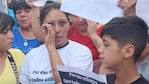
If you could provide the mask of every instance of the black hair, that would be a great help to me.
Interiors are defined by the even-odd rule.
[[[14,9],[15,3],[19,1],[26,1],[24,0],[13,0],[9,3],[8,4],[8,8],[12,9],[13,11]]]
[[[47,1],[47,2],[43,8],[41,9],[40,14],[40,21],[41,25],[42,25],[45,18],[49,11],[51,11],[53,9],[59,9],[60,11],[60,6],[62,5],[58,2],[52,1]],[[70,15],[70,14],[64,12],[64,13],[66,16],[68,21],[70,22],[70,17],[69,19]]]
[[[21,1],[17,1],[13,4],[15,4],[13,10],[14,10],[14,14],[16,14],[16,11],[22,9],[31,9],[31,7],[24,1],[26,0],[19,0]]]
[[[12,28],[14,24],[14,22],[11,16],[8,15],[4,13],[0,12],[0,32],[3,32],[6,28],[7,30],[7,28],[9,25],[11,29]]]
[[[146,23],[140,18],[136,16],[128,16],[126,17],[118,17],[114,18],[106,24],[101,32],[101,38],[105,35],[110,35],[112,39],[116,40],[117,41],[119,46],[124,46],[126,44],[130,43],[134,45],[135,47],[134,57],[135,63],[139,57],[144,49],[147,43],[148,34],[147,30],[148,28]]]

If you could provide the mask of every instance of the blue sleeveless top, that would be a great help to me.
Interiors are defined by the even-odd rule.
[[[33,48],[37,47],[42,44],[41,42],[36,39],[31,39],[27,40],[29,39],[24,39],[21,35],[19,31],[19,28],[17,26],[13,26],[15,27],[12,29],[12,32],[14,36],[13,41],[12,48],[16,48],[21,50],[24,54],[26,54]]]

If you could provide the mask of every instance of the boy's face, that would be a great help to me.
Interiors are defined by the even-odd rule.
[[[120,46],[119,48],[117,41],[112,39],[111,36],[107,35],[104,35],[102,39],[103,39],[104,45],[105,46],[103,50],[103,52],[102,52],[100,57],[101,57],[102,64],[104,68],[111,69],[115,68],[115,66],[118,67],[119,65],[119,63],[120,65],[123,58],[122,54],[122,50]]]

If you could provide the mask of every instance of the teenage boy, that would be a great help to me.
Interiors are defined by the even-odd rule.
[[[103,41],[105,47],[104,47],[102,52],[101,53],[100,51],[101,55],[102,66],[107,69],[110,69],[115,72],[115,78],[109,82],[113,82],[113,84],[149,84],[149,83],[142,75],[137,72],[136,63],[140,55],[145,47],[147,43],[147,35],[148,37],[147,30],[147,26],[143,20],[135,16],[131,16],[127,17],[118,17],[113,19],[109,22],[106,24],[101,32],[101,37]]]

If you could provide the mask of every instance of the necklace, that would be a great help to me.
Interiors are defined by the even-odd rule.
[[[24,41],[23,45],[26,46],[28,46],[28,44],[27,40],[24,40]]]

